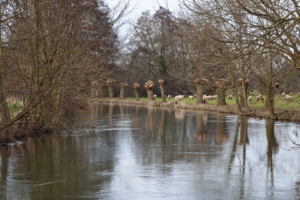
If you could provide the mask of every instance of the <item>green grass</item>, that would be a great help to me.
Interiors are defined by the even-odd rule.
[[[10,114],[12,114],[18,110],[18,108],[22,105],[19,103],[8,103],[8,107]]]
[[[21,105],[21,103],[8,103],[8,107],[10,115],[14,116],[14,115],[18,114],[15,112],[19,110],[18,109]],[[1,114],[0,116],[0,121],[1,119]]]
[[[275,109],[295,110],[300,110],[300,96],[299,96],[296,94],[292,95],[289,96],[292,96],[292,100],[290,101],[286,101],[281,95],[277,95],[276,94],[274,104],[275,102]],[[257,95],[249,95],[252,96],[252,101],[249,101],[248,99],[248,104],[250,107],[259,108],[264,108],[265,106],[265,102],[257,101],[255,100]],[[188,97],[184,99],[183,102],[187,104],[195,104],[196,102],[196,98],[195,98],[192,100],[191,101]],[[226,103],[229,105],[233,106],[236,104],[235,99],[235,97],[232,98],[234,99],[230,99],[230,100],[226,98]],[[212,104],[216,105],[217,103],[217,99],[212,99],[214,100],[208,100],[208,104]],[[148,98],[140,98],[141,101],[148,101]],[[156,98],[155,101],[161,101],[161,98]],[[126,98],[129,99],[135,100],[135,98]],[[174,98],[171,98],[171,101],[174,102]]]

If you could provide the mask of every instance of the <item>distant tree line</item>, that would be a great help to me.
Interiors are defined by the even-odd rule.
[[[181,0],[179,13],[173,13],[166,8],[160,7],[153,15],[148,11],[143,12],[141,16],[132,23],[133,32],[128,43],[127,54],[124,58],[124,65],[128,71],[128,83],[138,82],[142,83],[149,78],[155,82],[162,77],[165,81],[165,94],[191,94],[196,93],[196,85],[194,81],[199,78],[205,78],[210,81],[204,86],[203,94],[216,94],[217,87],[216,82],[222,79],[230,80],[226,90],[234,94],[239,94],[241,98],[236,104],[241,113],[249,113],[247,98],[248,93],[252,93],[265,95],[265,108],[269,110],[270,116],[275,119],[275,95],[284,92],[288,93],[292,92],[296,93],[300,92],[299,82],[300,68],[299,24],[300,20],[299,2],[291,0],[285,1],[269,0],[265,1],[255,0],[206,0],[202,1],[186,0]],[[154,93],[159,94],[159,89],[154,89]],[[146,97],[145,88],[142,92]]]

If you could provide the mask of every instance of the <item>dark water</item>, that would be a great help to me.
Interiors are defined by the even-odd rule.
[[[300,199],[300,149],[287,151],[292,145],[292,139],[299,143],[298,135],[299,125],[291,123],[257,119],[201,111],[165,110],[154,108],[93,104],[92,112],[85,123],[96,125],[95,133],[79,131],[70,137],[66,135],[54,135],[21,143],[22,149],[12,146],[0,147],[1,160],[0,199],[141,199]]]

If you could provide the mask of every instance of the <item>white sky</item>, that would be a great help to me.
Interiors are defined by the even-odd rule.
[[[140,16],[143,11],[150,10],[151,14],[152,14],[159,8],[159,4],[160,5],[164,7],[168,7],[170,11],[173,11],[178,9],[179,0],[131,0],[131,5],[132,9],[136,4],[136,6],[133,12],[128,16],[127,17],[131,18],[135,18],[135,19],[139,16]],[[121,0],[105,0],[106,4],[111,8],[119,2]]]
[[[166,7],[164,8],[169,8],[170,11],[175,11],[179,9],[179,0],[131,0],[131,9],[136,8],[122,20],[126,21],[130,21],[134,20],[135,21],[141,16],[142,12],[149,10],[151,14],[154,14],[155,10],[156,10],[161,6]],[[120,0],[108,0],[104,0],[106,4],[107,5],[111,8],[113,8]],[[129,26],[130,25],[124,25],[126,26],[122,28],[120,32],[123,37],[128,32]],[[123,0],[121,0],[121,1],[125,1]]]

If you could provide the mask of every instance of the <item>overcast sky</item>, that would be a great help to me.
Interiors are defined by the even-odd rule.
[[[135,18],[135,19],[139,16],[140,16],[143,11],[150,10],[151,14],[152,14],[159,8],[159,4],[160,5],[164,7],[168,7],[170,10],[171,11],[177,10],[178,8],[179,0],[131,0],[131,4],[133,8],[136,4],[136,7],[132,13],[127,17],[130,18]],[[110,8],[111,6],[111,8],[119,2],[119,0],[105,0],[105,1]]]
[[[179,5],[179,0],[131,0],[131,8],[135,8],[130,14],[126,16],[123,20],[130,21],[138,19],[139,15],[140,17],[143,11],[151,10],[150,11],[151,15],[152,14],[158,9],[160,5],[166,8],[168,7],[170,11],[175,11],[179,9],[178,3]],[[107,5],[111,8],[112,8],[121,0],[104,0]],[[128,34],[129,26],[128,24],[121,29],[120,33],[122,36],[126,35],[127,32]]]

